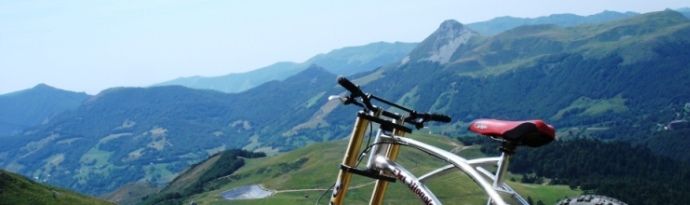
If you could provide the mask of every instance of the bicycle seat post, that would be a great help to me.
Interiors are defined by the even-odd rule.
[[[500,147],[501,155],[500,159],[498,162],[498,166],[496,174],[494,183],[493,184],[494,188],[498,189],[502,189],[502,185],[504,180],[505,175],[507,171],[511,157],[515,150],[517,145],[513,143],[509,142],[503,142],[501,148]]]

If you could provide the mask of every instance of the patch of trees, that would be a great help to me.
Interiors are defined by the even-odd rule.
[[[646,138],[643,142],[644,146],[645,145],[658,154],[672,158],[678,160],[690,163],[690,152],[687,150],[690,146],[690,129],[681,129],[679,130],[673,130],[660,132],[655,134],[650,137]]]
[[[690,200],[690,171],[690,165],[684,162],[657,155],[644,146],[636,146],[623,142],[604,142],[596,140],[578,139],[567,141],[560,141],[538,148],[528,148],[518,149],[511,163],[510,172],[538,177],[543,177],[551,179],[551,183],[560,184],[567,184],[574,188],[580,188],[586,192],[610,196],[631,204],[683,204]]]

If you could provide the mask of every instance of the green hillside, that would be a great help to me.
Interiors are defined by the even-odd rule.
[[[541,201],[547,204],[553,204],[560,199],[583,193],[591,193],[615,197],[631,204],[658,204],[661,200],[673,204],[680,204],[688,200],[687,191],[690,187],[686,182],[690,172],[690,166],[677,160],[656,155],[646,148],[618,141],[608,142],[585,139],[557,141],[540,148],[519,148],[511,163],[509,182],[518,192],[536,202]],[[182,187],[196,184],[209,169],[222,160],[216,155],[188,170],[167,186],[164,190],[176,190],[174,195],[167,195],[181,202],[203,204],[312,204],[333,183],[346,141],[336,141],[316,144],[272,157],[247,160],[247,164],[237,170],[232,169],[232,174],[221,176],[208,181],[196,189],[204,191],[185,194]],[[417,133],[411,137],[459,154],[469,158],[498,154],[498,142],[477,136],[463,136],[457,141],[448,137]],[[462,204],[479,204],[485,200],[483,193],[464,175],[455,173],[430,181],[429,185],[441,199]],[[398,161],[419,175],[445,164],[444,163],[416,150],[405,148]],[[347,203],[366,204],[373,185],[371,179],[356,176],[352,184],[353,188],[348,195]],[[415,196],[409,193],[406,187],[395,183],[389,193],[386,204],[418,204]],[[266,198],[242,199],[231,200],[225,199],[226,192],[249,189],[249,186],[258,186],[270,195]],[[670,189],[662,192],[656,191],[666,189]]]
[[[334,181],[338,171],[337,166],[341,159],[346,142],[341,140],[336,142],[321,143],[312,145],[273,157],[247,160],[247,164],[231,175],[216,180],[204,187],[206,192],[185,198],[185,203],[210,204],[313,204],[317,199]],[[464,174],[454,173],[432,180],[429,185],[443,201],[451,201],[455,204],[481,204],[485,199],[483,193]],[[517,190],[536,201],[540,200],[548,204],[552,204],[563,197],[578,195],[580,191],[572,190],[566,186],[534,184],[524,184],[516,182],[510,182]],[[415,173],[420,174],[445,164],[419,151],[404,148],[400,160],[405,165]],[[261,184],[264,188],[272,190],[274,194],[267,198],[250,200],[237,200],[229,201],[222,198],[220,193],[235,188],[254,184]],[[416,135],[412,137],[449,150],[455,150],[466,155],[477,154],[476,147],[465,147],[456,140],[440,136],[428,135]],[[373,186],[372,179],[356,176],[352,184],[356,187],[349,192],[347,200],[348,204],[366,204]],[[419,203],[413,194],[403,185],[395,182],[387,194],[386,204],[415,204]],[[321,204],[326,204],[327,196],[321,200]]]
[[[281,82],[276,81],[254,88],[252,92],[230,94],[207,90],[196,90],[178,86],[171,86],[147,88],[115,88],[104,91],[88,99],[76,110],[57,116],[54,121],[32,129],[20,135],[5,138],[0,151],[0,165],[46,182],[70,188],[81,192],[98,195],[110,192],[127,183],[141,181],[157,186],[168,183],[181,171],[219,151],[251,145],[252,149],[273,153],[284,150],[289,146],[301,146],[309,142],[297,137],[287,138],[276,135],[277,131],[269,128],[286,129],[308,120],[319,107],[306,105],[305,101],[316,96],[323,96],[323,90],[333,87],[331,81],[337,77],[318,67],[311,67]],[[314,89],[302,89],[305,85]],[[316,100],[326,100],[320,97]]]
[[[29,205],[40,205],[44,204],[57,205],[77,205],[82,204],[86,205],[105,204],[111,204],[111,203],[91,197],[86,196],[62,189],[53,187],[35,182],[24,177],[4,170],[0,170],[0,205],[20,205],[24,204]]]
[[[620,12],[607,10],[595,14],[584,16],[569,13],[559,14],[554,14],[533,18],[523,18],[507,16],[493,18],[492,20],[477,22],[466,25],[473,30],[485,35],[493,35],[501,33],[508,30],[522,26],[537,25],[555,25],[561,27],[568,27],[606,23],[610,21],[620,20],[640,15],[640,13],[634,12]],[[685,16],[690,18],[690,8],[683,8],[673,9],[673,10],[683,14]]]
[[[603,132],[594,134],[606,138],[643,138],[661,133],[651,132],[657,125],[671,122],[690,100],[689,90],[688,49],[682,49],[690,45],[690,21],[679,13],[669,10],[645,14],[604,24],[563,28],[555,26],[522,26],[491,37],[477,36],[460,45],[447,63],[437,63],[429,61],[423,56],[402,65],[387,67],[371,76],[386,76],[381,79],[364,83],[364,88],[390,99],[398,99],[418,109],[448,113],[465,122],[481,117],[512,119],[538,118],[550,120],[559,127],[604,127],[612,131],[625,130],[626,134]],[[421,43],[418,48],[435,47]],[[419,53],[433,53],[433,51],[419,51]]]
[[[554,14],[547,16],[532,18],[520,18],[507,16],[494,18],[490,20],[468,24],[471,29],[486,35],[493,35],[518,27],[528,25],[538,25],[551,24],[566,27],[588,24],[596,24],[614,20],[624,19],[640,14],[633,12],[626,12],[604,11],[599,13],[586,16],[582,16],[573,14]]]
[[[199,193],[204,192],[206,187],[216,179],[232,174],[238,169],[244,166],[246,158],[266,157],[264,153],[254,153],[242,150],[233,149],[224,151],[213,155],[207,159],[193,166],[179,175],[159,192],[146,196],[142,198],[142,204],[179,204],[184,197]]]

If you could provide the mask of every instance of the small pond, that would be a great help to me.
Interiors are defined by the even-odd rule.
[[[273,191],[265,188],[260,185],[248,185],[246,186],[238,187],[221,193],[221,195],[224,199],[229,200],[257,199],[264,198],[272,195]]]

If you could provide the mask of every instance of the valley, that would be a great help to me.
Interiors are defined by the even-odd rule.
[[[182,203],[213,204],[312,204],[331,186],[337,174],[337,166],[340,161],[347,141],[340,140],[333,142],[315,144],[283,154],[267,158],[248,159],[246,165],[239,169],[231,175],[219,178],[204,187],[204,192],[183,198]],[[474,204],[481,203],[486,200],[482,191],[466,176],[458,172],[449,174],[431,181],[429,185],[440,199],[448,201],[462,201],[466,204]],[[515,181],[509,183],[520,192],[525,194],[535,201],[540,200],[548,204],[552,204],[564,197],[580,195],[581,191],[572,189],[562,185],[536,184],[526,184]],[[401,155],[400,162],[417,174],[422,174],[444,165],[442,161],[434,158],[422,152],[404,148]],[[450,150],[458,150],[460,155],[478,157],[478,147],[472,146],[461,149],[453,149],[464,146],[454,139],[442,136],[423,134],[414,134],[413,138]],[[222,197],[224,193],[235,188],[248,186],[249,185],[259,185],[273,193],[269,197],[258,199],[226,200]],[[348,194],[346,202],[356,204],[367,204],[373,185],[372,180],[366,177],[356,176],[352,184],[353,188]],[[386,203],[395,204],[418,204],[416,197],[409,191],[407,187],[395,182],[387,194]],[[322,204],[328,200],[329,190],[321,200]]]

